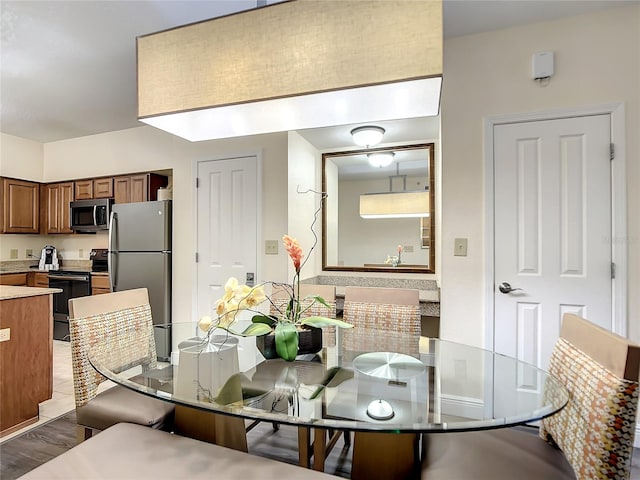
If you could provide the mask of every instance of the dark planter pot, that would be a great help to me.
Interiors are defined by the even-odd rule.
[[[313,354],[319,352],[322,348],[322,328],[305,327],[298,331],[298,355],[309,354]],[[268,334],[256,337],[256,344],[258,349],[266,359],[272,359],[279,358],[276,350],[275,339],[275,334],[272,332]]]

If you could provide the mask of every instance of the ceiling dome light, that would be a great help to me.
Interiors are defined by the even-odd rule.
[[[372,153],[367,155],[369,163],[374,167],[380,168],[389,166],[392,162],[394,158],[394,152],[383,152],[379,153]]]
[[[350,132],[353,138],[353,141],[358,145],[365,147],[369,147],[373,146],[377,144],[381,141],[383,136],[385,132],[384,128],[376,126],[364,126],[355,128]]]

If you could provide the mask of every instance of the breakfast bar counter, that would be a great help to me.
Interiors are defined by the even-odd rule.
[[[59,293],[60,289],[0,285],[0,399],[0,437],[4,436],[37,421],[39,417],[39,404],[53,396],[53,373],[52,369],[53,351],[53,294]]]

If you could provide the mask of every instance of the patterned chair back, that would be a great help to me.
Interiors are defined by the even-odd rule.
[[[633,448],[638,398],[638,381],[640,370],[640,346],[572,314],[565,314],[559,339],[552,354],[549,371],[566,386],[569,392],[569,401],[566,407],[557,414],[541,421],[540,435],[543,439],[558,446],[571,464],[578,480],[597,479],[628,479],[630,475],[631,459]]]
[[[359,287],[346,287],[343,320],[352,324],[355,328],[344,331],[343,346],[345,350],[389,351],[419,356],[419,343],[421,331],[421,323],[419,303],[419,291],[414,289]]]
[[[141,365],[143,369],[156,368],[156,350],[151,312],[146,288],[93,296],[83,297],[70,300],[70,334],[75,400],[76,408],[82,407],[97,395],[98,385],[107,379],[97,372],[89,361],[89,352],[98,346],[108,352],[109,369],[119,372]]]

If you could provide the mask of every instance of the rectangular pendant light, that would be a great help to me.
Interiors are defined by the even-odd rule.
[[[378,218],[399,218],[426,217],[430,215],[429,195],[429,191],[414,191],[392,192],[366,194],[360,195],[360,216],[367,219]]]
[[[138,119],[192,141],[362,122],[437,115],[439,110],[442,69],[442,2],[438,0],[296,0],[276,4],[144,36],[137,38],[138,78]]]

